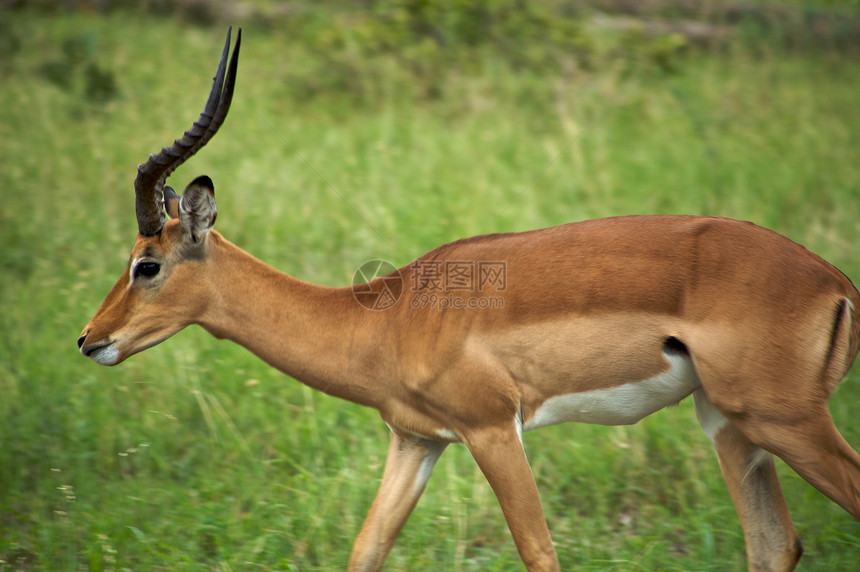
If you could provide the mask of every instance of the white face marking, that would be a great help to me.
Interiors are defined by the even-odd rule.
[[[108,366],[115,365],[119,360],[120,355],[118,350],[114,344],[94,350],[89,356],[97,363]]]
[[[664,352],[664,356],[670,363],[670,369],[652,378],[615,387],[561,395],[547,399],[524,425],[525,431],[566,422],[581,422],[606,425],[617,425],[632,424],[668,405],[676,404],[699,387],[700,383],[688,355],[674,352]]]
[[[141,258],[137,258],[132,261],[129,274],[129,280],[128,287],[129,287],[133,284],[137,264],[141,261]]]
[[[718,411],[710,401],[705,393],[703,388],[699,388],[693,395],[696,412],[697,417],[701,426],[709,439],[713,444],[717,434],[728,422],[726,418]]]

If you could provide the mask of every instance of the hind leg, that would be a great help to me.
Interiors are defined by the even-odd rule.
[[[802,553],[801,543],[790,517],[777,477],[772,457],[755,445],[740,431],[728,422],[707,398],[702,388],[694,392],[694,400],[699,420],[715,447],[726,484],[740,518],[745,538],[749,571],[793,570]]]
[[[782,421],[748,415],[735,419],[731,417],[732,422],[752,440],[762,447],[776,454],[809,483],[860,521],[860,457],[847,443],[835,427],[826,405],[822,403],[799,412],[795,418]]]
[[[755,445],[780,457],[804,479],[860,521],[860,456],[845,441],[835,427],[827,407],[827,401],[842,374],[842,367],[834,368],[826,365],[821,358],[789,344],[769,347],[767,352],[757,351],[750,347],[743,336],[723,337],[713,336],[691,345],[694,364],[707,397],[718,412]]]

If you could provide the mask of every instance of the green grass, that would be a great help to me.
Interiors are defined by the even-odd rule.
[[[102,368],[79,356],[74,342],[125,265],[135,232],[132,185],[136,165],[188,127],[203,103],[224,31],[132,15],[43,17],[9,12],[21,50],[0,60],[0,329],[0,569],[90,570],[328,570],[345,568],[352,542],[376,490],[387,446],[387,429],[375,412],[318,394],[270,369],[243,349],[191,329],[115,368]],[[831,53],[689,54],[672,74],[615,58],[592,70],[574,67],[561,73],[514,71],[489,56],[476,72],[450,73],[439,96],[424,98],[402,93],[402,77],[383,69],[360,101],[345,93],[296,94],[318,55],[273,29],[247,22],[235,105],[218,138],[170,179],[178,188],[200,173],[215,180],[221,233],[280,270],[315,283],[344,285],[363,261],[378,257],[400,265],[443,242],[479,233],[522,230],[607,215],[668,212],[727,216],[755,221],[790,236],[860,280],[860,260],[853,245],[860,234],[860,66],[854,57]],[[564,570],[743,570],[743,537],[713,454],[688,401],[629,427],[558,426],[526,435],[526,444]],[[522,569],[494,497],[464,446],[447,450],[388,561],[388,570],[515,570]],[[783,486],[806,549],[802,570],[853,570],[860,554],[860,524],[780,464]],[[78,75],[66,89],[46,79],[44,64],[63,60],[63,42],[72,38],[117,81],[117,98],[89,99]],[[860,378],[851,372],[831,405],[834,418],[849,442],[860,448]]]

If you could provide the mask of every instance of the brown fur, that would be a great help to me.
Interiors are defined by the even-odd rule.
[[[550,397],[615,387],[654,377],[667,369],[665,343],[689,353],[708,403],[726,420],[714,441],[747,537],[750,568],[792,569],[801,551],[771,465],[749,465],[750,455],[762,448],[776,454],[855,517],[860,518],[860,457],[838,436],[825,402],[854,359],[858,348],[858,292],[844,274],[794,242],[753,224],[718,218],[674,216],[622,217],[590,221],[522,233],[476,237],[441,246],[399,270],[403,280],[402,296],[391,309],[374,312],[358,304],[350,288],[326,288],[307,284],[273,270],[213,232],[199,234],[214,218],[214,204],[197,220],[169,221],[156,237],[138,236],[131,260],[146,256],[162,265],[155,278],[130,280],[126,271],[80,338],[85,355],[112,343],[120,361],[191,324],[199,324],[217,337],[235,340],[278,369],[319,390],[378,409],[394,433],[385,478],[353,552],[352,569],[378,570],[424,485],[414,486],[426,455],[439,455],[447,441],[460,440],[469,447],[498,497],[523,560],[531,570],[557,569],[558,564],[517,431]],[[414,303],[431,290],[420,286],[422,265],[433,262],[504,263],[504,287],[448,289],[448,303],[493,295],[504,303],[489,309],[426,308]],[[193,228],[195,240],[183,240]]]

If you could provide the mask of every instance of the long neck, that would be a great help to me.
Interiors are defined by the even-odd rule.
[[[355,299],[350,288],[331,288],[308,284],[277,271],[213,232],[213,266],[218,269],[218,276],[213,279],[212,298],[198,323],[216,337],[229,339],[243,346],[275,368],[316,389],[363,405],[374,406],[380,402],[379,389],[373,381],[384,375],[390,364],[382,348],[387,332],[384,316],[362,307]]]

